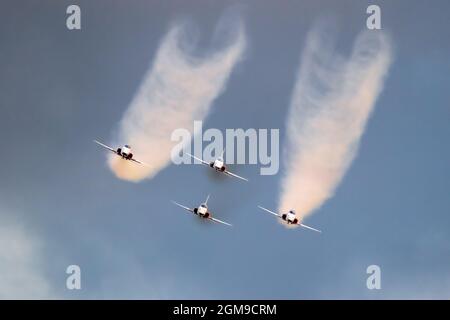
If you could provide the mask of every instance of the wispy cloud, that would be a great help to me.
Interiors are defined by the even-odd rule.
[[[335,189],[343,177],[357,152],[359,142],[378,96],[382,88],[384,79],[391,62],[391,46],[388,38],[382,31],[365,31],[358,35],[351,54],[348,58],[338,54],[334,45],[335,39],[329,29],[321,26],[312,30],[308,36],[303,54],[296,84],[293,91],[290,109],[287,119],[287,143],[285,147],[285,172],[281,184],[282,189],[279,206],[281,212],[294,207],[301,216],[307,215],[319,207],[334,194]]]
[[[51,285],[46,279],[44,271],[41,267],[42,263],[41,248],[41,244],[37,238],[30,234],[33,234],[17,223],[3,218],[0,225],[0,299],[44,299],[51,298]]]
[[[124,161],[116,157],[111,157],[109,161],[110,167],[119,178],[134,181],[139,181],[145,178],[151,178],[169,163],[171,151],[175,144],[171,139],[171,132],[178,128],[185,128],[193,132],[193,120],[204,120],[214,100],[225,89],[227,81],[234,67],[244,54],[246,43],[244,28],[243,24],[239,17],[226,15],[219,23],[215,33],[212,47],[204,54],[194,54],[197,35],[185,24],[178,24],[172,27],[162,42],[150,69],[144,77],[142,84],[125,113],[120,123],[118,138],[118,143],[130,143],[137,158],[148,163],[149,167],[143,167]]]

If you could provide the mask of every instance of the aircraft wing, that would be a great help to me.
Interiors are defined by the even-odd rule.
[[[250,181],[247,179],[242,177],[230,172],[231,171],[225,170],[224,173],[230,176],[235,177],[242,180],[246,181]]]
[[[92,140],[96,143],[106,149],[117,154],[117,151],[110,147],[96,140]]]
[[[136,159],[132,158],[133,159],[129,159],[132,161],[139,164],[149,167],[149,165]]]
[[[186,153],[186,154],[195,159],[199,161],[203,164],[209,166],[209,163],[203,160],[188,153]]]
[[[260,206],[258,206],[259,208],[272,214],[278,217],[279,218],[280,218],[282,217],[278,214],[272,211]]]
[[[212,217],[207,218],[217,223],[226,224],[224,225],[232,226],[232,225],[228,223]]]
[[[174,201],[171,202],[178,206],[190,212],[194,213],[194,210],[190,208],[180,204]]]
[[[299,226],[315,231],[319,233],[321,233],[321,231],[314,228],[308,226],[301,223],[298,223]]]

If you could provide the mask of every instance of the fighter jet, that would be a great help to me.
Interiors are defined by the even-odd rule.
[[[96,140],[94,140],[94,142],[106,149],[112,152],[123,159],[132,161],[139,164],[143,165],[148,166],[147,164],[134,158],[133,159],[133,155],[131,151],[131,147],[129,145],[125,145],[116,149],[114,149]]]
[[[188,153],[186,153],[186,154],[195,159],[199,161],[203,164],[208,166],[214,169],[218,172],[221,172],[227,175],[246,181],[248,181],[248,179],[244,178],[233,173],[227,170],[227,169],[224,163],[223,156],[225,150],[224,150],[219,158],[209,163],[195,156]]]
[[[209,194],[205,202],[201,204],[197,207],[191,209],[174,201],[171,201],[176,205],[196,215],[201,218],[206,219],[208,219],[217,223],[226,224],[224,225],[232,226],[232,225],[228,223],[212,217],[212,214],[209,212],[207,204],[210,196]]]
[[[305,228],[321,233],[321,231],[303,224],[301,222],[299,218],[298,219],[294,210],[290,210],[288,213],[280,214],[277,213],[260,206],[258,206],[259,208],[268,212],[276,216],[284,221],[288,224],[291,224],[298,225]]]

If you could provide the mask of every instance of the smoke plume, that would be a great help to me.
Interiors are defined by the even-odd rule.
[[[171,151],[175,144],[171,139],[171,132],[178,128],[184,128],[193,133],[193,120],[202,120],[206,117],[213,101],[224,90],[230,74],[245,52],[246,41],[243,24],[239,18],[226,16],[219,23],[214,35],[211,47],[206,53],[199,53],[200,49],[196,45],[198,37],[195,31],[186,24],[178,24],[172,27],[161,43],[151,67],[145,76],[139,89],[127,109],[120,123],[116,141],[118,145],[127,143],[131,145],[134,157],[146,163],[150,166],[143,166],[112,156],[109,160],[110,167],[118,178],[137,182],[145,178],[151,178],[169,163]]]
[[[294,208],[301,217],[308,215],[330,198],[355,157],[361,137],[380,91],[391,61],[391,48],[388,37],[380,31],[366,31],[358,35],[350,56],[346,58],[337,54],[330,31],[323,28],[315,28],[308,36],[303,54],[296,84],[294,88],[287,120],[287,143],[284,148],[285,160],[285,173],[282,179],[279,209],[282,213]]]

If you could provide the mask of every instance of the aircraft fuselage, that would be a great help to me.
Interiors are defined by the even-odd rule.
[[[203,204],[196,208],[194,208],[194,213],[199,216],[203,218],[207,218],[211,215],[210,214],[206,205]]]
[[[123,158],[128,160],[132,159],[133,155],[131,151],[131,148],[127,145],[126,145],[122,147],[117,149],[117,154]]]
[[[299,221],[297,217],[296,216],[295,212],[293,212],[292,210],[285,214],[284,214],[281,216],[283,220],[287,222],[289,224],[298,224]]]
[[[220,159],[220,158],[210,163],[210,167],[214,168],[217,171],[222,171],[222,172],[226,170],[226,165],[225,167],[223,159]]]

